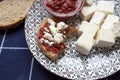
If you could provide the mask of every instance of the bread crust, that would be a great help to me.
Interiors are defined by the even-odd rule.
[[[0,12],[1,10],[0,15],[0,29],[7,29],[15,27],[24,22],[26,16],[28,11],[35,0],[31,0],[25,1],[27,0],[22,0],[22,2],[29,3],[24,6],[24,10],[22,10],[19,14],[19,9],[20,11],[23,7],[22,6],[24,5],[21,5],[22,3],[21,4],[19,0],[4,0],[0,2],[0,8],[1,8]],[[16,11],[13,10],[9,11],[9,7],[13,8],[16,7],[15,9]],[[13,4],[15,4],[15,2],[18,3],[14,6]],[[17,7],[19,7],[18,11],[17,12]],[[9,20],[10,19],[11,17],[11,20]],[[7,13],[9,14],[6,14]],[[8,20],[7,19],[8,17]]]
[[[38,45],[41,50],[45,55],[45,56],[51,60],[51,61],[55,62],[55,61],[58,57],[60,54],[64,52],[64,49],[61,50],[57,53],[51,52],[46,50],[45,48],[40,42],[38,38],[40,31],[41,28],[44,27],[47,22],[47,19],[45,19],[41,24],[39,30],[38,28],[37,41]],[[66,37],[66,41],[67,39],[71,34],[78,35],[78,30],[74,27],[70,27],[70,30],[73,30],[68,32],[70,33],[67,33]]]

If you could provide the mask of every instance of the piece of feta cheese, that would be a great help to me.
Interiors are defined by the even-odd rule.
[[[75,43],[75,49],[79,52],[81,52],[81,54],[87,55],[91,52],[90,51],[94,45],[95,40],[94,39],[95,36],[98,30],[98,26],[94,24],[91,24],[85,21],[84,23],[83,21],[83,24],[81,28],[79,30],[83,32],[76,42]]]
[[[90,23],[95,24],[99,26],[101,26],[105,17],[105,14],[102,12],[96,11],[90,21]]]
[[[94,36],[96,32],[99,28],[99,26],[94,24],[89,23],[86,21],[82,21],[82,22],[79,29],[79,34],[81,35],[83,33],[89,32],[88,33],[93,35]]]
[[[113,29],[112,29],[115,35],[115,37],[120,37],[120,21],[115,23],[114,22],[114,26]]]
[[[98,1],[97,10],[100,11],[104,12],[106,15],[111,14],[115,13],[114,12],[114,1]]]
[[[110,47],[115,44],[115,37],[113,31],[109,29],[109,30],[100,29],[98,32],[97,36],[96,37],[96,42],[95,46],[100,47]]]
[[[114,25],[114,23],[119,21],[119,17],[115,15],[109,14],[111,15],[108,15],[106,19],[105,18],[103,25],[102,23],[101,29],[112,29]]]
[[[94,45],[94,40],[92,36],[89,36],[89,33],[83,33],[75,43],[75,49],[79,52],[84,55],[86,55],[90,54],[90,52],[92,48]]]
[[[81,16],[82,20],[90,20],[94,12],[96,11],[97,5],[93,3],[91,6],[85,6],[82,8],[80,16]]]
[[[93,4],[93,0],[85,0],[85,5],[89,6]]]

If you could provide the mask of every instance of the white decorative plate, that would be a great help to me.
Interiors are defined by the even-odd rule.
[[[45,18],[50,16],[47,11],[45,11],[42,5],[40,0],[36,0],[36,1],[30,9],[25,22],[25,34],[27,43],[30,50],[33,55],[41,65],[50,71],[62,77],[70,79],[88,80],[95,79],[99,79],[110,75],[120,70],[120,39],[116,39],[116,44],[113,46],[109,48],[100,48],[94,47],[91,52],[91,55],[87,56],[84,56],[74,50],[74,41],[76,41],[76,39],[74,36],[73,38],[71,37],[66,43],[68,47],[66,51],[65,51],[63,55],[61,55],[55,63],[51,62],[48,58],[45,57],[39,48],[36,42],[36,40],[38,28],[40,24],[43,20]],[[79,15],[79,14],[67,21],[70,25],[76,25],[80,22],[81,22]],[[115,14],[119,16],[120,16],[120,2],[116,0],[115,3]]]

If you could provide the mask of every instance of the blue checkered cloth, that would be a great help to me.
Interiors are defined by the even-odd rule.
[[[0,30],[0,80],[68,80],[66,79],[62,78],[48,71],[37,62],[32,55],[27,46],[24,33],[24,23],[19,26],[15,28],[8,30]],[[120,71],[115,74],[109,77],[102,79],[103,80],[120,80]]]

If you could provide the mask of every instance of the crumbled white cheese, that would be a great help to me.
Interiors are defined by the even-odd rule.
[[[49,42],[49,44],[47,45],[51,46],[55,43],[53,42]]]
[[[68,27],[68,25],[67,25],[63,22],[59,22],[57,25],[57,29],[60,30],[62,30]]]
[[[51,41],[53,40],[53,38],[51,34],[47,32],[43,32],[45,33],[43,37]]]
[[[48,41],[50,40],[45,39],[44,38],[44,42],[50,46],[51,46],[55,43],[53,42]]]
[[[42,44],[44,42],[44,38],[41,38],[40,41]]]
[[[48,44],[49,44],[49,41],[45,39],[44,42]]]
[[[55,25],[56,23],[51,19],[47,19],[47,20],[50,25]]]
[[[52,34],[56,34],[57,33],[57,29],[54,25],[50,25],[49,27]]]
[[[55,42],[59,43],[63,41],[63,38],[61,33],[58,33],[54,35],[54,38]]]
[[[49,31],[45,26],[44,30],[47,32],[49,32]]]
[[[50,40],[48,41],[53,41],[57,43],[59,43],[63,41],[64,39],[63,38],[63,34],[59,32],[61,31],[59,30],[62,30],[68,27],[69,26],[64,23],[65,22],[60,22],[56,25],[58,26],[56,28],[55,25],[56,23],[51,19],[49,19],[47,20],[50,25],[49,26],[50,31],[49,32],[51,33],[48,33],[48,31],[45,27],[46,32],[43,33],[45,33],[43,37],[46,39]],[[46,41],[45,42],[50,45],[53,44],[53,43]]]

